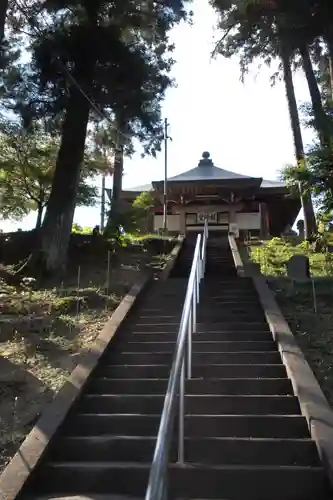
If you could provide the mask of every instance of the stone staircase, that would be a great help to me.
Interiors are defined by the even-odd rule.
[[[272,337],[251,281],[237,277],[228,245],[212,241],[208,244],[207,267],[198,316],[198,332],[193,335],[193,378],[186,382],[185,416],[185,466],[177,466],[177,428],[171,448],[169,481],[170,489],[169,499],[272,500],[327,500],[331,497],[324,472],[319,460],[315,444],[310,438],[308,428]],[[184,247],[169,279],[163,284],[155,284],[138,302],[92,376],[78,402],[69,414],[36,471],[26,485],[19,499],[53,499],[136,500],[144,497],[160,419],[194,247],[190,240]]]

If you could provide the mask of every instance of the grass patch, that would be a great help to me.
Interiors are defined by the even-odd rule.
[[[310,245],[306,242],[299,242],[298,237],[286,237],[284,238],[274,238],[268,241],[251,241],[247,243],[247,251],[252,261],[259,264],[262,274],[269,276],[287,276],[287,270],[286,263],[293,255],[306,255],[309,259],[311,276],[333,276],[333,254],[326,251],[318,252],[313,251]]]
[[[26,435],[34,424],[44,405],[52,400],[82,356],[88,349],[120,301],[122,297],[113,293],[106,297],[104,290],[88,288],[79,290],[79,298],[75,290],[55,289],[43,291],[19,292],[1,283],[0,288],[1,301],[0,312],[0,394],[1,399],[0,414],[0,470],[6,465]]]

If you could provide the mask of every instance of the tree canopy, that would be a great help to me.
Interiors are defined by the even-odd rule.
[[[11,63],[3,68],[1,92],[3,108],[22,115],[28,128],[35,117],[43,118],[51,133],[56,129],[61,135],[50,192],[42,227],[39,248],[35,256],[41,268],[50,273],[64,266],[81,176],[88,126],[101,122],[115,132],[109,134],[115,151],[133,148],[133,138],[141,142],[143,154],[154,154],[160,147],[163,136],[163,123],[161,117],[161,105],[168,87],[174,84],[170,74],[173,63],[172,55],[173,47],[169,40],[169,31],[177,24],[189,18],[186,0],[161,0],[153,3],[142,0],[48,0],[23,3],[18,0],[10,4],[7,17],[10,43],[6,54]],[[20,56],[23,40],[31,57],[27,63]]]
[[[28,132],[19,124],[10,122],[3,125],[0,135],[0,185],[1,197],[0,214],[5,219],[20,220],[32,211],[37,211],[37,218],[36,225],[39,229],[42,222],[43,210],[47,205],[50,194],[59,144],[59,138],[39,130]],[[106,159],[93,150],[86,149],[83,167],[76,200],[77,206],[95,206],[99,190],[90,183],[98,173],[109,171],[110,167]]]
[[[227,58],[238,54],[242,78],[246,75],[251,64],[256,60],[264,61],[269,66],[275,58],[279,61],[278,72],[272,74],[272,83],[281,73],[284,78],[295,148],[296,165],[294,180],[300,190],[305,219],[307,237],[317,231],[311,201],[311,194],[318,194],[315,189],[309,190],[303,176],[296,175],[296,171],[304,169],[306,153],[304,149],[298,112],[292,78],[292,68],[302,67],[308,83],[311,99],[311,105],[308,122],[316,130],[319,143],[316,149],[320,148],[320,155],[316,154],[317,159],[314,163],[318,164],[319,158],[323,159],[327,169],[332,157],[332,121],[327,111],[328,100],[321,84],[330,80],[332,76],[322,71],[323,64],[319,67],[319,71],[314,70],[313,65],[333,57],[333,4],[328,0],[297,0],[290,2],[283,0],[211,0],[211,4],[219,14],[219,27],[222,32],[222,37],[215,47],[215,55],[221,54]],[[291,172],[288,166],[288,177]]]

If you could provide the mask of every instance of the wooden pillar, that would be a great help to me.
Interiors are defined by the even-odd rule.
[[[259,204],[260,218],[260,235],[263,239],[268,237],[269,235],[269,225],[268,212],[266,203],[263,202]]]
[[[230,225],[230,224],[238,222],[237,221],[237,211],[235,205],[231,204],[229,206],[229,227]]]
[[[184,206],[180,206],[179,209],[179,231],[181,235],[185,235],[186,233],[186,210]]]

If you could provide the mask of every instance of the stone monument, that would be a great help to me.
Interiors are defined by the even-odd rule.
[[[287,263],[287,271],[288,277],[292,279],[297,281],[306,280],[310,278],[310,269],[309,260],[307,256],[303,255],[293,255]]]

